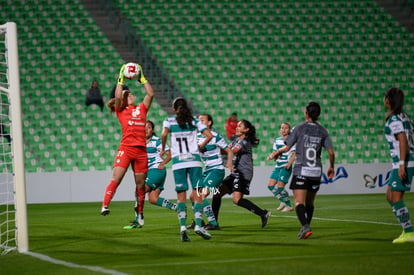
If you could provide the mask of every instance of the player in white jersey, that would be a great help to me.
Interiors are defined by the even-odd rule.
[[[177,195],[177,211],[180,224],[180,228],[181,240],[185,242],[190,240],[187,232],[186,221],[186,192],[189,188],[188,183],[188,177],[190,178],[194,201],[195,233],[206,239],[210,239],[211,235],[201,226],[202,221],[203,201],[201,196],[202,186],[196,186],[202,175],[202,164],[200,154],[200,149],[207,145],[212,138],[212,134],[205,125],[192,116],[192,110],[188,107],[187,102],[184,98],[178,97],[173,102],[173,109],[175,116],[169,117],[164,121],[163,130],[161,137],[162,143],[162,154],[165,150],[168,137],[170,133],[170,145],[172,157],[172,167]],[[197,137],[197,132],[201,132],[206,138],[203,143],[198,144]]]
[[[285,141],[285,146],[277,150],[273,157],[278,158],[282,153],[286,152],[296,144],[296,155],[292,175],[292,179],[290,183],[290,187],[293,191],[295,202],[297,216],[302,226],[298,235],[298,239],[306,239],[312,234],[312,230],[310,226],[314,210],[314,201],[320,186],[322,173],[321,153],[322,147],[328,151],[330,164],[327,174],[328,178],[333,178],[334,174],[334,168],[335,154],[327,130],[320,125],[317,121],[321,111],[320,105],[315,102],[309,102],[306,107],[305,114],[305,122],[301,123],[295,127]]]
[[[148,171],[145,183],[145,192],[140,192],[142,189],[136,189],[136,202],[134,210],[135,210],[135,220],[130,225],[123,227],[126,229],[140,228],[144,225],[143,206],[144,206],[145,194],[148,193],[148,199],[150,203],[159,206],[176,211],[176,204],[164,198],[160,197],[160,193],[164,190],[164,186],[167,173],[165,166],[171,159],[171,154],[168,146],[165,147],[165,154],[161,156],[160,154],[161,150],[161,139],[157,137],[154,131],[154,123],[151,121],[147,121],[145,126],[146,140],[146,146],[148,158]]]
[[[394,214],[403,228],[402,234],[397,238],[393,240],[393,243],[399,243],[414,242],[414,234],[408,209],[405,204],[403,198],[405,192],[410,190],[414,175],[414,146],[413,142],[414,136],[414,126],[412,121],[403,110],[404,98],[404,92],[397,88],[391,88],[386,91],[384,98],[384,105],[389,111],[386,117],[385,130],[385,136],[389,145],[392,162],[392,169],[388,184],[386,196],[387,200],[391,206]]]
[[[288,152],[284,153],[276,160],[276,164],[268,182],[268,188],[273,194],[280,202],[280,204],[276,211],[288,212],[293,210],[288,193],[285,189],[285,185],[287,184],[292,172],[292,165],[294,161],[295,157],[295,146],[293,146]],[[273,159],[273,154],[275,154],[279,148],[281,148],[285,145],[284,142],[288,135],[290,134],[291,128],[290,124],[286,122],[281,124],[280,131],[281,136],[275,139],[273,146],[273,150],[267,159],[268,161]]]
[[[221,154],[222,150],[226,153],[228,158],[226,166],[232,174],[233,170],[233,163],[232,165],[233,153],[222,136],[212,129],[214,122],[212,116],[208,114],[203,114],[199,116],[199,120],[208,127],[213,136],[211,140],[204,148],[201,152],[201,156],[204,163],[204,171],[202,177],[199,182],[200,186],[205,186],[202,193],[203,205],[203,211],[207,218],[208,223],[204,228],[208,230],[218,230],[219,226],[216,220],[207,196],[211,193],[215,194],[219,189],[220,185],[221,185],[225,175],[225,171]],[[198,135],[198,141],[200,144],[204,142],[205,138],[200,132]],[[190,198],[193,201],[192,195]]]

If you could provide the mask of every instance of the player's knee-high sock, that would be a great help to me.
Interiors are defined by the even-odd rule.
[[[266,211],[262,209],[256,205],[252,202],[247,199],[242,198],[238,201],[237,205],[242,207],[248,210],[257,215],[262,216],[266,214]]]
[[[285,202],[282,195],[279,191],[279,188],[276,186],[275,186],[272,191],[272,192],[277,199],[282,203],[286,203]]]
[[[118,183],[112,180],[111,180],[109,184],[107,185],[104,196],[103,201],[102,207],[104,206],[108,206],[112,199],[115,193],[118,186]]]
[[[305,210],[306,208],[306,215],[308,223],[309,224],[310,224],[313,216],[314,210],[314,206],[312,205],[306,205]]]
[[[194,215],[195,225],[201,227],[202,225],[202,218],[203,204],[199,203],[194,203]]]
[[[136,187],[136,192],[135,197],[136,195],[137,208],[137,212],[142,214],[144,205],[145,197],[145,189],[138,189],[138,187]]]
[[[302,226],[309,223],[308,222],[308,221],[306,213],[306,209],[304,205],[303,204],[300,204],[296,205],[296,213],[299,220]]]
[[[181,231],[186,230],[186,215],[187,217],[186,208],[186,204],[184,202],[181,202],[177,203],[177,212],[180,225],[181,229]]]
[[[166,199],[161,197],[159,197],[156,203],[157,206],[163,207],[168,209],[175,210],[177,209],[177,205]]]
[[[221,206],[221,197],[213,197],[212,202],[212,210],[215,217],[216,221],[218,221],[219,210]]]
[[[274,188],[272,190],[273,195],[282,202],[281,199],[281,194],[280,194],[278,189],[277,186],[274,186]]]
[[[268,185],[267,187],[273,194],[273,191],[275,187],[276,186],[272,186]]]
[[[396,216],[398,219],[403,229],[406,233],[411,232],[413,232],[413,228],[411,222],[409,213],[404,201],[398,201],[393,204],[395,211]]]
[[[282,202],[286,203],[290,208],[291,206],[291,204],[288,192],[285,189],[285,187],[278,187],[278,192],[280,195],[281,196],[279,200]]]
[[[394,215],[397,219],[398,221],[398,216],[397,218],[395,208],[394,206],[392,202],[393,201],[388,201],[387,199],[387,201],[391,207],[392,209],[392,211]]]
[[[210,203],[207,199],[204,199],[203,202],[203,211],[206,216],[209,223],[213,225],[217,225],[217,223],[216,219],[212,210],[212,207]]]

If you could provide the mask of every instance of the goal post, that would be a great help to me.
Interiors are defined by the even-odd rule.
[[[26,188],[24,158],[24,147],[23,140],[20,85],[17,31],[17,25],[13,22],[8,22],[0,26],[0,41],[1,45],[0,60],[0,92],[6,99],[8,105],[7,112],[2,109],[2,116],[8,117],[8,123],[10,126],[10,163],[0,162],[0,185],[4,180],[12,182],[5,183],[6,186],[11,186],[10,194],[0,196],[0,211],[14,211],[14,215],[5,214],[0,216],[2,227],[6,228],[13,227],[14,233],[8,233],[3,236],[3,231],[1,237],[0,250],[1,254],[5,254],[9,251],[17,249],[20,253],[27,252],[29,248],[28,243],[27,209],[26,206]],[[4,124],[1,120],[2,126],[0,133],[4,143]],[[1,200],[6,199],[10,196],[14,203],[5,202]],[[14,217],[14,221],[8,221],[8,217]],[[7,240],[7,238],[14,238],[14,240]],[[7,219],[3,222],[3,216]],[[1,103],[3,108],[3,98]],[[11,225],[2,225],[8,223]]]

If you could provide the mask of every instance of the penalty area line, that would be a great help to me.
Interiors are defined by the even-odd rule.
[[[81,265],[52,258],[52,257],[43,254],[27,251],[29,252],[27,252],[22,253],[30,256],[50,263],[58,265],[65,266],[71,268],[77,268],[86,269],[92,271],[99,272],[104,274],[117,275],[128,275],[128,273],[124,273],[119,271],[108,269],[103,268],[98,266],[95,266]]]

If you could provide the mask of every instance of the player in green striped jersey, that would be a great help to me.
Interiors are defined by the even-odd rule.
[[[187,231],[186,222],[186,193],[189,188],[188,181],[190,177],[192,191],[194,200],[194,209],[195,227],[194,232],[205,239],[210,239],[211,235],[201,226],[202,220],[203,203],[201,193],[203,186],[196,186],[202,175],[202,164],[200,154],[200,150],[212,139],[212,135],[208,128],[197,119],[193,117],[191,108],[188,107],[187,102],[184,98],[178,97],[173,102],[173,109],[175,116],[169,117],[164,121],[163,130],[161,137],[162,143],[162,154],[165,149],[168,136],[170,133],[170,144],[172,159],[172,167],[177,195],[177,210],[180,226],[181,240],[185,242],[190,241]],[[206,138],[203,143],[198,144],[197,137],[197,132],[202,132]]]
[[[393,240],[393,243],[399,243],[414,242],[414,235],[413,228],[408,210],[403,200],[404,193],[410,190],[414,175],[414,146],[413,142],[414,136],[414,127],[413,122],[403,110],[404,94],[399,88],[391,88],[386,91],[384,98],[384,105],[389,111],[386,117],[385,130],[385,136],[388,142],[389,147],[392,160],[392,169],[388,184],[386,196],[387,200],[392,207],[394,214],[403,228],[402,234],[397,238]]]
[[[294,161],[295,157],[295,146],[293,146],[288,152],[284,153],[276,160],[276,164],[274,169],[270,177],[268,184],[268,188],[273,194],[280,202],[280,204],[276,211],[288,212],[293,210],[289,196],[288,192],[285,189],[285,185],[287,184],[292,172],[292,165]],[[285,122],[281,124],[280,131],[281,136],[275,139],[273,146],[273,150],[267,159],[267,161],[273,160],[273,155],[276,154],[277,150],[285,145],[284,142],[287,137],[290,133],[291,127],[289,123]]]
[[[148,171],[145,183],[145,192],[142,194],[137,188],[136,193],[135,215],[136,213],[135,219],[129,226],[125,226],[124,229],[141,228],[144,224],[143,207],[144,205],[145,193],[148,193],[148,199],[150,203],[159,206],[176,211],[176,204],[164,198],[160,197],[160,193],[164,190],[164,186],[167,173],[165,166],[171,159],[171,154],[168,146],[165,147],[165,159],[160,155],[161,149],[161,139],[157,137],[154,131],[154,123],[151,121],[147,121],[145,126],[146,140],[146,146],[148,158]]]
[[[228,156],[226,167],[233,173],[233,166],[232,161],[233,157],[233,153],[228,146],[227,143],[222,136],[212,129],[214,122],[210,114],[203,114],[199,116],[199,120],[209,129],[213,136],[211,140],[204,148],[201,152],[201,156],[205,166],[203,174],[200,180],[200,185],[205,187],[201,193],[203,201],[203,211],[207,218],[208,224],[204,227],[209,230],[218,230],[219,226],[216,220],[207,196],[211,193],[215,194],[219,189],[220,185],[221,185],[225,175],[225,171],[221,154],[223,150]],[[203,144],[205,137],[200,132],[198,135],[198,142]],[[192,195],[190,198],[193,201]]]

